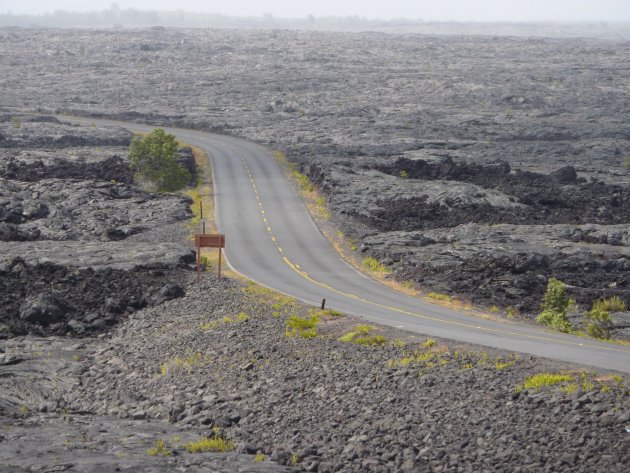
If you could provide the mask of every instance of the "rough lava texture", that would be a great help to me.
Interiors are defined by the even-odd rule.
[[[131,134],[118,127],[73,126],[62,124],[54,117],[24,116],[10,120],[5,116],[0,121],[3,139],[0,146],[0,217],[0,336],[60,334],[83,335],[102,332],[135,310],[183,295],[194,255],[181,222],[190,218],[190,199],[174,194],[151,194],[133,185],[126,152],[121,146],[130,144]],[[181,159],[190,162],[189,150]]]
[[[313,31],[257,31],[160,29],[117,31],[1,29],[4,60],[1,66],[0,86],[9,92],[2,101],[6,111],[43,110],[181,126],[242,136],[284,151],[325,193],[334,221],[356,240],[379,236],[400,237],[410,249],[404,261],[364,241],[366,253],[392,261],[395,274],[412,278],[423,290],[446,289],[441,282],[453,276],[440,274],[444,266],[416,259],[423,246],[413,250],[410,238],[399,233],[442,229],[445,234],[459,225],[576,225],[629,225],[630,137],[626,124],[630,121],[626,82],[628,41],[562,38],[317,32]],[[582,286],[584,268],[598,267],[585,288],[593,298],[618,294],[630,305],[625,273],[626,257],[622,251],[613,265],[608,263],[622,247],[606,243],[604,260],[589,242],[579,242],[586,249],[562,271],[564,254],[559,248],[522,266],[519,245],[505,246],[485,231],[484,260],[464,258],[456,271],[465,278],[486,283],[458,285],[456,295],[503,308],[515,304],[533,316],[545,285],[542,278],[561,277],[571,286]],[[17,122],[6,119],[0,142],[21,139],[6,132]],[[577,296],[588,309],[587,293],[579,290]],[[499,279],[495,272],[521,275]],[[47,94],[33,94],[32,90],[46,90]]]
[[[385,336],[385,345],[371,347],[336,340],[363,321],[351,316],[322,316],[315,338],[286,337],[285,328],[289,315],[306,316],[309,309],[266,290],[204,275],[201,285],[190,287],[185,297],[136,312],[112,330],[110,337],[90,341],[66,354],[66,368],[58,371],[57,384],[44,379],[29,400],[21,388],[34,350],[42,349],[29,339],[15,339],[2,343],[12,380],[0,379],[0,393],[12,401],[8,413],[25,404],[34,412],[12,415],[53,432],[60,427],[41,412],[63,412],[77,423],[104,425],[102,435],[86,428],[90,438],[103,438],[102,450],[126,451],[134,448],[107,437],[115,425],[141,432],[149,447],[155,439],[168,440],[174,432],[209,432],[213,427],[236,442],[236,451],[245,454],[265,453],[266,462],[280,463],[296,471],[402,472],[485,471],[625,472],[629,459],[627,426],[630,421],[629,378],[544,359],[444,340],[427,341],[424,337],[385,327],[374,327],[372,333]],[[541,372],[569,373],[572,379],[551,387],[516,389],[527,377]],[[65,463],[82,458],[79,441],[77,448],[57,453]],[[0,444],[0,452],[8,452],[20,440],[21,429]],[[178,446],[174,462],[195,458]],[[75,434],[63,428],[64,439]],[[58,359],[54,354],[46,364]]]

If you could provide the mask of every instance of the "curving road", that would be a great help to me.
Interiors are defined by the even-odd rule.
[[[206,150],[212,158],[217,226],[226,236],[226,258],[233,269],[259,283],[318,306],[326,297],[327,307],[358,315],[372,322],[399,327],[418,333],[468,342],[607,369],[630,372],[630,347],[599,342],[595,340],[545,331],[537,327],[508,322],[485,320],[406,296],[364,276],[342,260],[316,227],[297,193],[287,180],[275,160],[262,147],[241,139],[183,129],[165,128],[180,139]],[[155,127],[130,123],[72,117],[71,122],[110,124],[122,126],[132,131],[148,131]]]

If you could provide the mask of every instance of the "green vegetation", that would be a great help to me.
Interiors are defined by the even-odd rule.
[[[606,312],[625,312],[626,308],[625,302],[618,296],[616,295],[606,299],[600,299],[594,302],[592,309],[593,311]]]
[[[569,333],[573,331],[573,327],[567,316],[567,310],[570,305],[576,303],[568,297],[566,290],[566,285],[561,281],[552,277],[548,283],[547,289],[543,298],[542,307],[543,311],[537,316],[536,321],[541,324],[550,327],[559,331]]]
[[[266,457],[265,454],[259,452],[259,453],[256,454],[254,458],[254,463],[260,463],[264,461],[265,461]]]
[[[148,183],[151,187],[160,192],[174,192],[184,188],[191,178],[189,171],[176,162],[178,146],[175,136],[167,133],[160,127],[143,137],[134,137],[131,143],[129,152],[132,170],[136,173],[137,178]]]
[[[538,391],[545,387],[573,381],[574,377],[570,375],[566,374],[540,373],[526,378],[522,385],[516,387],[517,392],[523,389],[534,389]]]
[[[401,170],[399,174],[401,178],[407,178],[408,176],[408,172],[405,170]]]
[[[164,440],[159,439],[154,441],[152,448],[148,449],[148,454],[152,456],[170,456],[173,452],[168,449]]]
[[[437,301],[447,302],[451,302],[453,299],[451,295],[433,292],[429,292],[426,296],[428,298]]]
[[[623,166],[627,168],[628,169],[630,169],[630,158],[626,158],[623,162]]]
[[[610,339],[613,325],[613,320],[608,312],[622,312],[626,310],[625,302],[618,296],[613,296],[609,298],[596,300],[593,304],[591,310],[584,315],[584,324],[586,327],[586,332],[589,336],[600,339]]]
[[[296,453],[291,454],[290,463],[291,466],[295,466],[299,463],[300,459],[298,454]]]
[[[316,326],[319,321],[319,317],[316,315],[311,315],[307,317],[300,317],[295,315],[291,315],[286,323],[285,333],[287,337],[291,337],[298,336],[309,339],[317,336],[317,331]]]
[[[202,437],[198,442],[191,442],[185,445],[186,450],[190,453],[211,452],[229,452],[234,450],[234,440],[227,440],[217,434],[215,436],[210,438],[206,437]]]
[[[390,268],[386,267],[375,258],[371,257],[365,257],[362,262],[363,267],[373,272],[387,273],[391,273],[392,271]]]
[[[358,325],[351,331],[338,338],[339,341],[346,342],[350,342],[367,346],[383,346],[388,340],[382,335],[369,335],[374,328],[373,326],[367,325]]]
[[[22,124],[21,120],[17,117],[12,117],[11,119],[11,123],[14,128],[20,128]]]
[[[306,175],[296,170],[292,170],[290,175],[296,180],[300,189],[305,192],[314,192],[314,186]]]
[[[613,322],[611,317],[608,312],[597,310],[594,308],[585,314],[584,318],[584,322],[586,326],[586,331],[589,336],[600,339],[610,339]]]

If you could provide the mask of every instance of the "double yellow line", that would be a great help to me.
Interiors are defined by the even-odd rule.
[[[264,223],[272,241],[283,260],[291,269],[304,278],[312,283],[345,297],[377,307],[410,316],[439,323],[498,334],[502,334],[519,337],[579,347],[592,348],[614,352],[628,354],[629,351],[614,346],[596,345],[568,340],[564,340],[542,336],[511,331],[491,328],[461,322],[446,320],[439,318],[409,311],[394,306],[390,306],[378,303],[353,294],[338,290],[323,282],[315,280],[311,277],[296,264],[290,261],[279,244],[268,221],[260,194],[250,169],[243,156],[239,153],[239,156],[246,171],[250,182],[254,191],[261,215]]]

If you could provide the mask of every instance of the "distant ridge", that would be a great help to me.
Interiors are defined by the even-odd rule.
[[[88,12],[58,10],[54,12],[38,15],[29,15],[6,13],[0,14],[0,27],[104,28],[122,29],[127,28],[143,28],[157,26],[176,28],[276,29],[287,29],[311,31],[361,32],[370,31],[385,33],[443,35],[480,35],[544,37],[585,37],[618,40],[630,40],[630,22],[592,22],[570,23],[548,22],[535,23],[525,22],[506,22],[494,23],[472,22],[442,22],[400,19],[384,20],[367,19],[357,16],[335,17],[315,17],[311,15],[304,18],[278,18],[268,14],[258,17],[243,17],[229,16],[218,13],[202,13],[179,10],[173,11],[147,11],[113,8],[107,10]]]

